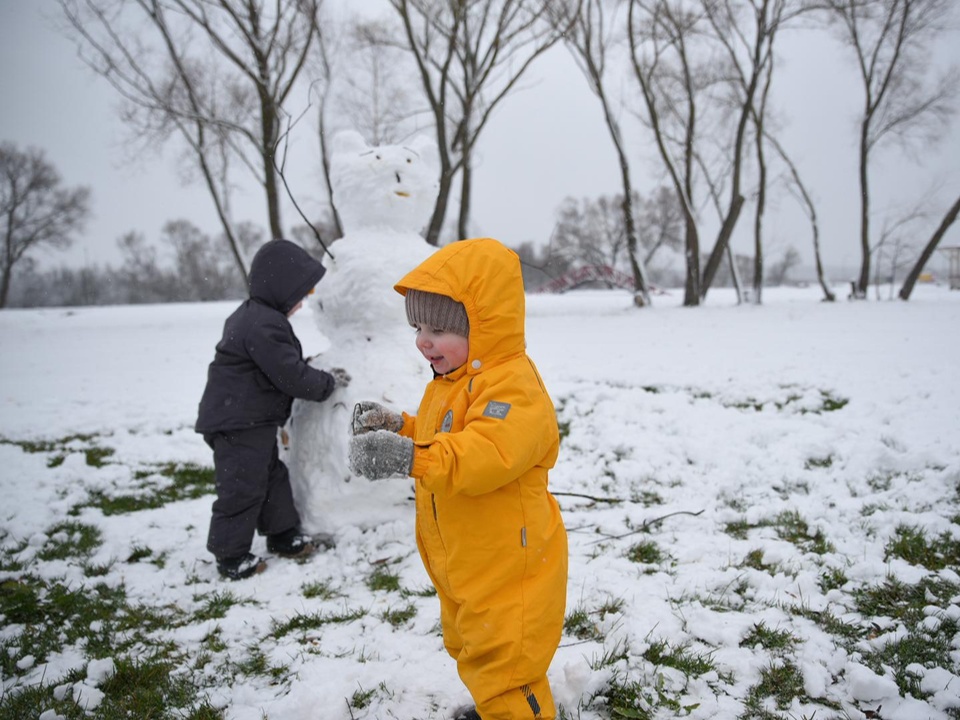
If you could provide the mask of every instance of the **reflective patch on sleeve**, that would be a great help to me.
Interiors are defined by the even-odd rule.
[[[507,416],[512,404],[495,401],[490,401],[485,408],[483,412],[483,416],[501,419],[503,419]]]

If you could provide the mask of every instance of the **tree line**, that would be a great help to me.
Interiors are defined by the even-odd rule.
[[[240,177],[254,178],[262,191],[269,236],[284,236],[283,206],[287,200],[321,254],[343,231],[330,200],[326,225],[302,212],[303,197],[316,197],[319,188],[291,186],[287,153],[293,135],[309,134],[316,139],[324,193],[329,198],[329,138],[337,127],[356,127],[373,143],[401,141],[416,128],[430,127],[439,148],[439,194],[424,236],[430,244],[469,236],[477,148],[494,111],[509,100],[532,65],[552,46],[566,46],[600,107],[619,164],[618,220],[625,242],[621,259],[634,279],[636,305],[650,305],[648,262],[635,200],[638,162],[629,154],[628,132],[642,132],[642,142],[656,150],[652,177],[661,178],[680,213],[685,305],[700,305],[725,264],[739,293],[744,284],[729,243],[747,208],[752,210],[751,299],[760,303],[770,264],[764,214],[775,196],[795,197],[809,220],[810,240],[825,299],[835,299],[823,271],[815,192],[779,136],[772,89],[779,78],[779,42],[785,32],[830,34],[844,49],[863,93],[857,124],[860,270],[851,295],[864,298],[883,258],[915,258],[900,293],[905,299],[934,248],[955,220],[960,198],[944,212],[939,224],[917,212],[921,198],[910,199],[899,217],[870,203],[879,157],[899,146],[921,158],[948,129],[956,114],[957,72],[929,61],[930,48],[952,27],[956,11],[951,0],[469,0],[453,3],[430,0],[382,0],[364,5],[381,13],[347,14],[332,0],[58,0],[64,25],[89,67],[117,90],[131,138],[149,145],[175,144],[208,193],[221,230],[212,241],[245,279],[248,265],[231,208],[231,192]],[[8,247],[3,262],[5,287],[13,265],[24,257]],[[719,228],[711,242],[702,236],[713,224]],[[919,251],[914,240],[920,232],[929,238]],[[8,246],[13,221],[7,219]]]

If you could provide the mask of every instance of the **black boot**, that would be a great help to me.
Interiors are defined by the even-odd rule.
[[[255,574],[262,572],[266,569],[266,562],[260,558],[250,553],[246,553],[245,555],[234,558],[217,558],[217,568],[221,576],[227,579],[234,580],[238,580],[248,578]]]
[[[305,557],[315,552],[316,547],[310,536],[302,533],[299,528],[295,527],[290,530],[267,537],[267,549],[271,552],[285,558],[300,558]]]

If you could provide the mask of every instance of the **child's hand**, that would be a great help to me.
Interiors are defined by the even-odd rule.
[[[359,435],[377,430],[387,430],[395,433],[400,431],[404,422],[402,415],[392,411],[380,404],[372,401],[361,401],[355,405],[351,427],[353,435]]]
[[[334,379],[334,388],[344,388],[348,386],[351,380],[351,377],[347,371],[341,368],[333,368],[327,371]]]
[[[414,449],[413,441],[386,430],[378,430],[350,438],[349,465],[354,473],[372,480],[382,479],[395,475],[409,475],[412,468]]]

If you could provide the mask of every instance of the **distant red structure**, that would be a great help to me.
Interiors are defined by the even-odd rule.
[[[634,290],[634,281],[632,277],[609,266],[598,266],[585,266],[569,272],[542,285],[532,292],[537,293],[562,293],[589,282],[603,282],[614,287],[630,290]]]

